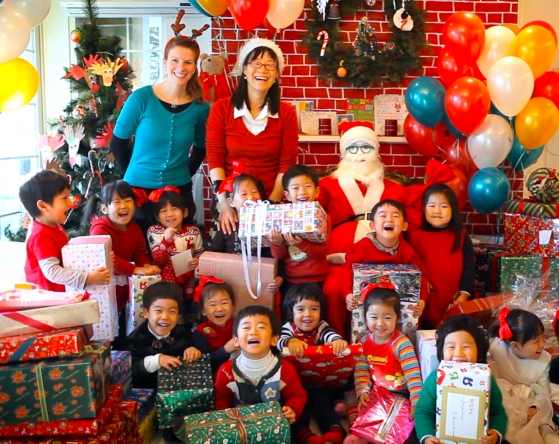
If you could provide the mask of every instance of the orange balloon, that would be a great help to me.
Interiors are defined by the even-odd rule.
[[[540,20],[533,20],[535,21],[531,21],[523,26],[522,27],[521,29],[523,29],[530,26],[536,25],[541,26],[549,30],[552,34],[554,38],[556,45],[558,44],[558,39],[557,34],[554,28],[547,22]],[[518,32],[514,33],[517,34]]]
[[[516,35],[520,32],[521,28],[517,25],[513,24],[503,24],[502,26],[506,27],[514,32],[515,36]]]
[[[522,111],[516,116],[515,123],[516,134],[521,145],[528,151],[539,147],[545,144],[552,138],[559,126],[559,110],[551,100],[543,97],[537,97],[531,99]]]
[[[533,25],[523,29],[518,33],[513,44],[513,51],[512,55],[524,60],[530,67],[536,79],[549,70],[554,60],[557,47],[552,33],[547,29],[541,26]]]

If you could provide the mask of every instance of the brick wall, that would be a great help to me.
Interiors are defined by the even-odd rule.
[[[343,114],[346,108],[346,98],[372,98],[379,93],[394,94],[404,94],[406,85],[414,78],[408,78],[400,85],[388,85],[383,88],[375,88],[359,89],[337,83],[331,84],[318,79],[318,67],[308,56],[300,44],[302,34],[306,31],[305,18],[310,17],[310,9],[306,8],[302,16],[292,25],[277,36],[276,41],[286,56],[287,64],[281,78],[282,99],[313,99],[317,110],[333,110]],[[456,11],[468,11],[475,12],[487,27],[507,23],[516,24],[518,20],[518,0],[471,0],[467,1],[429,0],[417,2],[427,13],[426,37],[430,47],[429,53],[423,56],[424,75],[437,76],[436,58],[442,46],[442,32],[445,20]],[[414,152],[407,144],[382,144],[380,150],[381,157],[388,169],[398,170],[413,177],[420,177],[424,175],[427,158]],[[239,29],[231,16],[227,15],[214,22],[213,33],[213,51],[217,53],[223,51],[228,51],[230,67],[234,65],[238,48],[252,34]],[[388,40],[390,30],[383,10],[384,0],[377,0],[374,6],[355,13],[353,17],[345,17],[340,26],[344,34],[344,41],[348,43],[353,42],[358,22],[366,14],[373,25],[380,42]],[[300,151],[299,162],[321,169],[325,169],[337,164],[339,160],[339,146],[331,143],[299,143]],[[463,215],[471,232],[479,234],[496,234],[496,215],[478,215],[468,203]],[[522,190],[522,179],[510,172],[512,190]],[[265,29],[257,29],[258,36],[272,38]],[[209,187],[205,187],[205,197],[209,199],[210,191]]]

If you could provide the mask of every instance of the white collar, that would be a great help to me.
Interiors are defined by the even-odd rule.
[[[249,119],[254,121],[268,117],[275,118],[279,118],[278,113],[272,114],[269,111],[268,106],[266,103],[259,114],[256,118],[253,118],[245,103],[243,103],[243,107],[240,109],[234,108],[234,118],[245,117]]]
[[[167,335],[161,336],[153,332],[150,327],[149,324],[149,323],[147,324],[148,330],[152,335],[156,337],[156,339],[160,340],[169,336],[170,335],[170,331]],[[145,322],[149,322],[147,320]]]

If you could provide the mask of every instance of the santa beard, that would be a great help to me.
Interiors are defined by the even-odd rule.
[[[337,169],[331,175],[336,178],[346,177],[350,177],[358,181],[368,185],[375,180],[380,180],[384,178],[384,165],[378,157],[374,159],[368,159],[365,161],[354,161],[346,156],[340,162]]]

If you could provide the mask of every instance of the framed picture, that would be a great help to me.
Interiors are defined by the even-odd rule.
[[[355,115],[353,114],[348,113],[346,114],[337,114],[337,120],[338,126],[341,122],[345,122],[345,121],[349,122],[353,122],[355,119]]]

